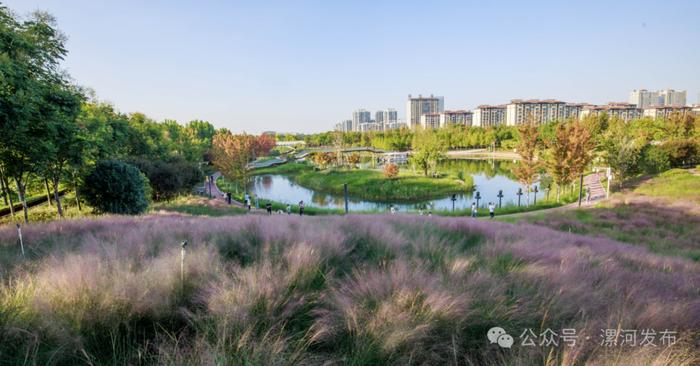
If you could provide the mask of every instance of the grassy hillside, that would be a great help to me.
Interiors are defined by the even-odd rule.
[[[568,211],[544,212],[528,216],[503,218],[511,222],[523,221],[549,227],[563,231],[610,238],[621,241],[643,246],[657,253],[680,256],[700,262],[700,194],[700,176],[688,170],[673,169],[645,181],[633,190],[617,193],[608,201],[594,207]]]
[[[0,226],[0,364],[43,364],[296,365],[300,364],[395,365],[418,364],[535,365],[552,364],[696,365],[700,360],[696,346],[700,338],[700,263],[651,253],[642,247],[564,233],[545,228],[469,219],[386,215],[305,217],[279,215],[208,218],[176,216],[110,217],[88,220],[68,220],[27,226],[24,230],[28,259],[21,258],[14,228]],[[601,328],[675,330],[678,342],[672,347],[641,347],[600,347]],[[519,336],[528,327],[538,334],[549,328],[559,333],[565,328],[577,329],[578,340],[573,347],[522,346]],[[487,343],[486,331],[495,326],[503,327],[516,341],[511,350]],[[184,278],[181,282],[179,242],[188,240]]]

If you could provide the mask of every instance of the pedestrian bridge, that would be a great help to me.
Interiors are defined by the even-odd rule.
[[[303,158],[311,154],[316,153],[334,153],[338,151],[338,148],[329,147],[327,148],[323,148],[307,149],[299,151],[300,152],[296,154],[296,158]],[[370,147],[352,147],[350,148],[346,148],[340,149],[341,153],[369,152],[382,154],[387,152],[387,151]]]

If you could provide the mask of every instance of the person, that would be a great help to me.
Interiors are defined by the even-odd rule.
[[[391,205],[390,206],[390,212],[392,215],[396,213],[396,210],[393,204]]]
[[[422,207],[420,210],[419,208],[419,216],[423,216],[424,214]]]
[[[489,202],[489,204],[488,206],[490,218],[494,218],[495,212],[495,203]]]
[[[292,210],[291,204],[287,204],[286,209],[287,214],[290,215]]]
[[[473,202],[471,206],[471,216],[472,218],[476,218],[477,216],[477,207],[475,202]]]
[[[232,194],[229,192],[227,192],[226,196],[227,202],[229,205],[232,204]]]
[[[248,206],[250,201],[250,195],[246,192],[244,195],[244,201],[246,204],[246,206]]]
[[[302,216],[304,212],[304,202],[303,200],[299,202],[299,215]]]
[[[428,212],[428,217],[432,217],[432,212],[430,209]]]
[[[249,213],[251,210],[251,201],[249,197],[246,201],[246,205],[248,209]]]
[[[265,206],[269,216],[270,215],[272,214],[272,206],[271,202],[267,202]]]
[[[591,190],[587,190],[586,199],[586,204],[589,204],[590,203],[591,195]]]

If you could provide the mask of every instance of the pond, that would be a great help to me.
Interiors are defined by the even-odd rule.
[[[499,190],[503,191],[502,205],[517,205],[518,198],[517,191],[522,187],[516,180],[512,172],[517,162],[500,160],[451,159],[441,163],[439,169],[441,173],[456,174],[463,171],[464,176],[471,175],[475,185],[473,190],[456,195],[455,209],[468,209],[476,199],[477,191],[481,197],[479,207],[486,207],[489,201],[497,203]],[[249,191],[263,200],[267,199],[285,203],[295,204],[303,200],[307,206],[323,208],[344,209],[344,199],[342,195],[336,195],[319,192],[298,185],[284,175],[260,175],[253,178]],[[453,204],[450,196],[431,200],[408,203],[378,202],[352,198],[352,192],[353,187],[349,187],[350,198],[348,206],[350,211],[387,211],[392,204],[400,211],[415,211],[421,209],[444,210],[452,210]],[[537,198],[543,198],[545,192],[540,192]],[[525,194],[520,201],[525,205]]]

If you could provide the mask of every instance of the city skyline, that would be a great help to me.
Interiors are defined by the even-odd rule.
[[[700,89],[700,50],[691,46],[700,36],[694,15],[700,12],[700,4],[692,1],[649,2],[589,2],[586,7],[572,7],[565,4],[508,2],[478,5],[455,2],[436,2],[425,8],[411,2],[332,4],[314,2],[253,4],[245,3],[123,2],[96,4],[89,1],[15,0],[2,3],[20,15],[40,8],[54,15],[66,36],[69,53],[64,64],[78,84],[94,89],[99,99],[111,102],[123,113],[142,112],[157,120],[175,119],[182,123],[195,119],[208,120],[217,126],[255,134],[267,130],[308,133],[326,131],[360,107],[373,111],[395,108],[401,120],[406,114],[404,101],[407,94],[446,96],[444,110],[473,109],[482,104],[502,104],[514,99],[550,99],[601,104],[627,101],[631,89],[659,90],[669,88],[687,91],[688,104],[693,104]],[[664,44],[665,49],[674,51],[665,57],[643,52],[647,44]],[[441,57],[405,53],[410,48],[427,52],[450,52]],[[360,27],[342,27],[348,20],[366,17],[368,21]],[[383,22],[372,22],[370,14],[377,12],[392,14]],[[619,42],[626,37],[643,38],[644,42]],[[428,19],[442,19],[438,23],[424,22]]]

